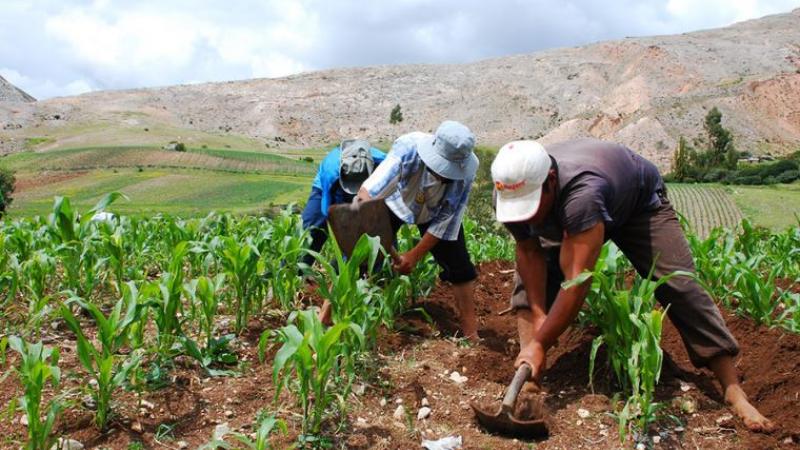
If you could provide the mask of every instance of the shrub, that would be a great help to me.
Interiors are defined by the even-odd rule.
[[[776,176],[775,178],[777,183],[790,183],[796,180],[800,179],[800,170],[788,170]]]
[[[14,199],[11,196],[14,190],[15,184],[15,178],[14,173],[12,170],[0,167],[0,218],[2,217]]]
[[[715,168],[710,170],[703,176],[702,180],[705,182],[718,182],[723,180],[728,177],[729,172],[725,169],[721,168]]]
[[[401,106],[397,103],[394,108],[391,110],[390,117],[390,124],[396,124],[403,121],[403,115],[401,110]]]
[[[770,176],[775,177],[787,171],[798,170],[798,162],[791,160],[782,160],[771,164],[764,165],[761,171],[763,177],[768,177]]]
[[[749,185],[758,185],[763,183],[761,177],[756,175],[744,176],[738,175],[733,181],[734,184]]]
[[[181,152],[185,152],[186,151],[186,147],[184,143],[180,142],[175,145],[175,151]]]

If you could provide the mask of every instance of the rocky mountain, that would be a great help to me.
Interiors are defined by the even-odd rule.
[[[0,102],[35,102],[36,99],[10,83],[0,75]]]
[[[536,138],[549,142],[579,136],[592,136],[624,142],[667,170],[679,136],[694,138],[702,133],[702,121],[708,109],[715,106],[723,112],[723,124],[734,132],[739,150],[779,153],[800,148],[800,8],[792,12],[739,23],[725,28],[667,36],[632,38],[455,65],[401,65],[318,71],[289,77],[93,93],[0,108],[0,134],[4,124],[21,124],[16,136],[42,134],[42,128],[101,122],[107,127],[139,127],[145,124],[160,124],[174,129],[217,134],[236,134],[287,147],[303,147],[329,144],[354,135],[385,142],[411,130],[433,130],[442,119],[451,118],[464,122],[475,131],[481,145],[498,145],[517,138]],[[396,125],[389,124],[389,111],[398,103],[406,120]],[[6,134],[5,145],[15,137]]]

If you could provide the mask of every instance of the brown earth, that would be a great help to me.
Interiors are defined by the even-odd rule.
[[[435,321],[430,326],[416,314],[408,314],[400,320],[401,332],[383,334],[368,363],[373,372],[364,382],[364,394],[350,397],[347,425],[341,432],[331,431],[336,448],[419,448],[422,439],[458,435],[464,438],[464,448],[529,449],[531,443],[489,434],[478,428],[468,404],[474,402],[497,404],[514,371],[512,365],[518,348],[513,314],[497,315],[506,308],[512,280],[511,262],[482,264],[476,293],[483,343],[469,348],[453,337],[458,324],[447,287],[441,285],[420,305]],[[693,369],[673,325],[665,323],[662,346],[665,350],[665,364],[656,397],[666,405],[662,418],[647,434],[661,438],[654,448],[753,449],[795,447],[800,440],[800,341],[800,336],[754,325],[750,320],[725,313],[726,320],[743,349],[736,361],[745,389],[757,408],[777,423],[779,430],[770,435],[750,433],[724,406],[719,389],[707,372]],[[107,434],[99,434],[91,424],[91,413],[80,406],[81,393],[70,396],[75,403],[60,422],[59,431],[86,444],[87,448],[125,449],[130,442],[141,441],[148,448],[177,448],[178,441],[185,441],[193,448],[208,441],[216,424],[227,422],[231,428],[251,432],[250,424],[261,407],[275,412],[289,423],[289,436],[277,439],[276,448],[288,446],[299,432],[299,417],[290,395],[283,393],[276,412],[270,362],[276,349],[271,349],[264,365],[258,363],[255,347],[262,330],[279,328],[283,320],[279,314],[253,321],[236,346],[244,374],[238,377],[209,378],[191,361],[180,358],[167,388],[141,394],[153,407],[140,404],[138,394],[124,391],[115,396],[118,415]],[[553,424],[550,437],[535,443],[537,449],[612,449],[632,446],[631,441],[621,446],[610,410],[615,390],[609,368],[599,363],[595,377],[595,393],[588,386],[588,362],[592,336],[591,329],[571,328],[549,354],[549,368],[543,383]],[[61,342],[64,387],[78,390],[88,382],[76,360],[74,342],[65,331],[52,331],[48,343]],[[22,437],[22,427],[8,420],[0,423],[0,433],[6,437],[3,448]],[[0,386],[0,405],[20,392],[14,375]],[[678,398],[696,403],[697,411],[689,415],[672,405]],[[424,397],[433,411],[428,419],[416,420]],[[450,379],[451,370],[468,378],[462,385]],[[400,402],[408,412],[398,421],[393,416]],[[173,428],[165,436],[156,438],[161,423]],[[587,410],[588,417],[579,416],[578,409]],[[601,349],[598,362],[606,358]]]

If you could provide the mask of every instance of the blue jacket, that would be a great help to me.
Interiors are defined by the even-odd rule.
[[[327,217],[329,206],[333,203],[331,197],[331,188],[338,183],[340,172],[340,166],[341,152],[340,147],[337,146],[323,159],[311,187],[320,189],[322,197],[321,204],[321,211],[324,216]],[[370,150],[376,166],[384,160],[387,154],[373,147]]]

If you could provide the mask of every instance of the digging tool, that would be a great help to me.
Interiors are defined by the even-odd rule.
[[[499,411],[495,413],[490,413],[474,403],[471,405],[478,421],[488,431],[530,439],[545,437],[549,434],[548,418],[544,405],[544,396],[538,396],[530,400],[529,412],[532,419],[524,419],[515,416],[515,409],[520,391],[525,382],[531,374],[531,367],[523,363],[517,370],[513,379],[506,392]]]
[[[393,246],[395,236],[392,229],[388,208],[383,199],[372,199],[346,204],[339,204],[331,206],[328,211],[329,222],[335,238],[345,256],[349,257],[362,234],[379,237],[382,246],[396,262],[399,257]]]

